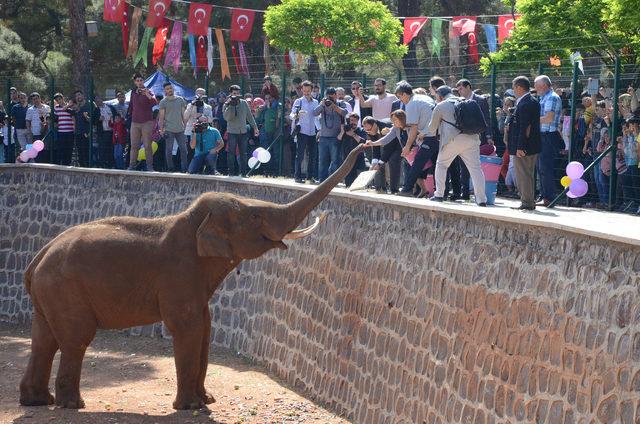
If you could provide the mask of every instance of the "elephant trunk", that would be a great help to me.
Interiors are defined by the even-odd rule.
[[[363,145],[357,145],[349,154],[341,166],[328,178],[320,184],[317,188],[298,199],[284,206],[284,212],[288,218],[286,228],[283,229],[282,234],[286,235],[292,232],[305,218],[331,191],[338,183],[344,179],[354,166],[358,156],[364,149]],[[305,236],[310,231],[303,230]],[[290,236],[286,238],[299,238]],[[317,227],[317,222],[313,227]]]

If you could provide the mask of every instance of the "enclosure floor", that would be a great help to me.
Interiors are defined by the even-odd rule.
[[[176,392],[176,381],[171,340],[143,337],[131,337],[118,332],[99,332],[87,352],[83,365],[81,391],[87,407],[78,411],[47,407],[21,407],[18,402],[18,386],[30,354],[30,332],[29,327],[0,323],[0,423],[207,423],[233,424],[242,423],[348,423],[310,400],[260,367],[228,351],[217,350],[210,353],[206,387],[216,397],[216,403],[209,405],[209,410],[191,411],[174,411],[171,406]],[[49,388],[53,388],[59,357],[59,353],[55,359]]]

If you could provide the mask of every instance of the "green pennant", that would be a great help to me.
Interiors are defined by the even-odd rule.
[[[141,60],[146,68],[147,67],[148,61],[148,48],[150,41],[151,34],[152,28],[146,27],[135,58],[133,65],[135,68]]]
[[[432,30],[432,55],[436,55],[439,59],[441,57],[442,35],[442,20],[431,18]]]

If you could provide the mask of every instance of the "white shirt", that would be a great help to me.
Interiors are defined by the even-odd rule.
[[[35,105],[28,108],[25,118],[26,120],[31,122],[31,135],[41,135],[42,129],[41,117],[44,117],[46,119],[50,112],[50,107],[42,103],[38,109]]]
[[[368,101],[372,107],[372,117],[377,120],[388,119],[390,116],[393,103],[397,100],[397,97],[391,93],[385,92],[385,96],[381,98],[377,95],[373,95],[369,96]]]
[[[100,110],[100,114],[102,125],[103,132],[104,131],[112,131],[112,129],[110,125],[110,122],[112,118],[112,114],[111,110],[109,106],[105,104],[103,104],[103,106],[98,110]]]
[[[192,135],[193,126],[199,116],[205,117],[207,122],[212,123],[213,121],[213,110],[210,105],[205,103],[203,106],[203,111],[200,115],[197,111],[197,107],[192,104],[194,103],[189,103],[184,113],[184,116],[187,120],[185,128],[184,134],[190,136]]]

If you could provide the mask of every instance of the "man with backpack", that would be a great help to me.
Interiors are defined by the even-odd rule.
[[[480,206],[486,206],[485,181],[480,162],[479,147],[480,143],[479,134],[487,128],[480,108],[476,102],[461,99],[453,96],[451,88],[445,85],[440,87],[436,91],[436,98],[437,104],[433,111],[432,117],[429,126],[429,132],[440,134],[440,141],[438,157],[436,164],[435,174],[436,190],[431,200],[440,202],[444,200],[447,171],[454,159],[459,156],[468,169],[473,183],[476,203]]]

